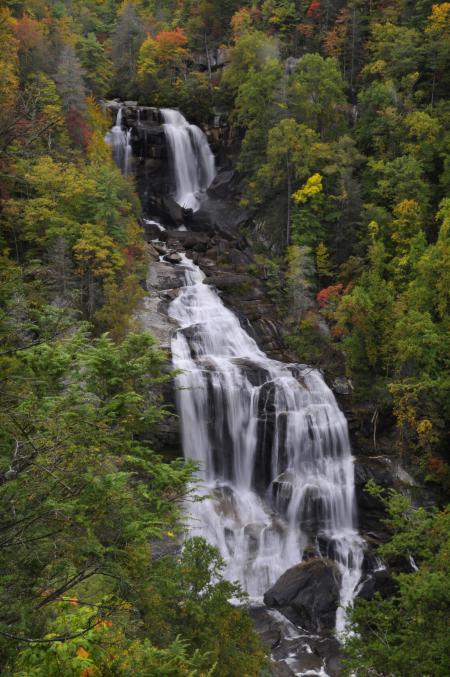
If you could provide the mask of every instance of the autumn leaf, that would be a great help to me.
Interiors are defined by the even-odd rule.
[[[80,658],[85,659],[89,658],[90,655],[91,654],[82,647],[79,647],[76,652],[76,655]]]

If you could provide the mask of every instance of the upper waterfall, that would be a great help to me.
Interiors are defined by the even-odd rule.
[[[360,578],[363,554],[362,543],[355,526],[354,489],[354,471],[346,420],[318,370],[303,365],[285,364],[268,358],[241,326],[236,316],[224,306],[215,290],[203,283],[204,275],[192,262],[183,258],[186,284],[169,308],[169,315],[181,325],[172,342],[173,363],[180,373],[177,377],[177,396],[182,425],[184,454],[199,462],[202,492],[207,500],[189,505],[191,529],[217,546],[227,564],[227,577],[238,581],[251,596],[260,597],[288,568],[301,562],[305,548],[314,548],[317,555],[335,560],[342,575],[340,599],[343,608],[350,603]],[[337,630],[344,630],[344,611],[340,608],[337,615]]]
[[[130,140],[132,130],[123,128],[123,110],[121,105],[118,109],[115,124],[106,135],[105,140],[112,148],[114,160],[125,176],[130,174],[131,168],[132,150]]]
[[[210,149],[206,136],[199,127],[189,124],[185,118],[180,112],[170,109],[160,109],[164,122],[164,128],[170,151],[175,182],[175,190],[174,199],[181,206],[195,211],[199,208],[201,195],[211,184],[216,174],[214,157]]]

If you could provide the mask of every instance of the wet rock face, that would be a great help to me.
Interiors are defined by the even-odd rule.
[[[270,674],[276,677],[294,677],[301,674],[321,675],[325,674],[331,677],[339,677],[342,673],[339,656],[340,649],[338,641],[331,636],[321,637],[301,630],[278,612],[263,606],[255,606],[250,608],[250,614],[254,621],[255,629],[267,649],[271,653]]]
[[[278,609],[292,622],[312,632],[325,632],[334,630],[336,619],[336,613],[339,603],[341,576],[336,564],[330,560],[314,559],[302,563],[286,571],[270,589],[264,594],[264,601],[267,606]]]
[[[176,253],[183,252],[201,267],[206,276],[204,282],[217,288],[223,296],[225,302],[238,316],[242,325],[268,355],[276,359],[284,357],[280,331],[276,319],[278,310],[268,299],[263,281],[248,273],[248,267],[253,259],[245,238],[233,237],[228,233],[224,235],[218,234],[212,227],[198,231],[170,229],[158,231],[148,225],[143,225],[146,239],[152,240],[155,234],[161,240],[160,244],[151,243],[162,255],[170,255],[165,260],[177,264]],[[166,282],[166,288],[180,286]],[[172,274],[178,274],[174,265]]]
[[[399,588],[398,584],[392,576],[391,573],[386,570],[379,571],[376,571],[368,576],[362,585],[358,593],[357,597],[367,600],[372,600],[378,592],[384,599],[394,596],[397,593]]]

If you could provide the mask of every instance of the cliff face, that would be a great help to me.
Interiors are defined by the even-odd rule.
[[[129,162],[129,173],[134,176],[137,191],[140,198],[143,210],[148,215],[159,216],[175,225],[180,225],[189,215],[171,202],[170,197],[175,191],[174,175],[171,165],[170,152],[163,126],[164,122],[161,110],[155,107],[141,106],[136,102],[115,100],[104,102],[104,107],[111,116],[112,125],[116,122],[118,111],[121,110],[120,123],[125,135],[129,133],[128,138],[131,149],[131,156]],[[216,157],[216,163],[220,172],[224,170],[225,180],[221,177],[218,181],[216,198],[224,196],[224,186],[228,187],[231,176],[226,170],[230,170],[232,162],[230,158],[236,139],[224,116],[218,114],[209,126],[204,127],[210,146]],[[221,210],[216,204],[216,212]]]

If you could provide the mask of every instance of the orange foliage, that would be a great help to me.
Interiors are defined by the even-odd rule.
[[[231,25],[233,36],[236,40],[252,28],[255,23],[261,18],[261,11],[255,7],[248,8],[244,7],[235,12],[231,20]]]
[[[343,293],[343,286],[340,282],[338,284],[330,286],[322,290],[317,294],[316,298],[318,303],[321,308],[324,308],[337,301]]]
[[[298,31],[305,37],[308,38],[312,36],[314,32],[314,28],[313,25],[303,22],[297,26]]]
[[[184,48],[188,42],[187,37],[184,30],[180,28],[177,28],[173,31],[162,31],[156,36],[156,40],[160,46],[161,50],[165,51],[173,49],[177,49]]]
[[[84,659],[89,658],[90,655],[91,654],[82,647],[79,647],[76,652],[76,655],[79,657]]]

